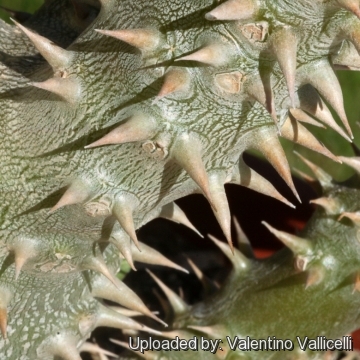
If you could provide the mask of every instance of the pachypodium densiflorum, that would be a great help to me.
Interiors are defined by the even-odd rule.
[[[282,233],[267,225],[289,248],[263,263],[251,260],[234,249],[231,237],[231,217],[224,185],[230,183],[244,186],[293,206],[265,179],[247,165],[241,156],[248,148],[260,151],[298,198],[286,157],[279,141],[282,137],[324,155],[336,162],[349,161],[334,155],[308,130],[306,126],[330,127],[350,142],[353,137],[344,109],[342,91],[333,69],[360,69],[360,5],[358,0],[300,0],[295,2],[285,0],[165,1],[137,2],[129,0],[47,0],[39,11],[12,24],[0,23],[1,133],[2,186],[0,212],[1,239],[0,244],[0,358],[12,360],[41,359],[80,359],[79,351],[91,347],[85,341],[96,327],[105,326],[149,333],[160,337],[165,324],[145,306],[145,302],[115,276],[124,260],[135,270],[135,261],[166,266],[186,271],[137,239],[136,231],[154,218],[162,217],[194,228],[175,201],[189,194],[200,193],[206,197],[229,245],[235,271],[221,291],[201,304],[190,308],[177,296],[171,298],[181,310],[170,329],[181,329],[184,335],[210,328],[222,336],[323,336],[338,337],[358,327],[357,296],[352,294],[351,276],[358,277],[356,227],[352,225],[357,202],[357,190],[336,187],[320,169],[315,170],[328,198],[315,200],[326,209],[314,217],[304,234],[306,240]],[[160,324],[156,329],[147,327],[105,304],[104,299],[149,316]],[[235,357],[265,358],[263,353],[243,355],[225,348],[219,357],[231,359]],[[326,103],[337,113],[342,125],[335,121]],[[317,324],[313,321],[319,312],[323,314]],[[329,311],[329,307],[340,308],[337,312]],[[180,356],[195,356],[188,352]]]

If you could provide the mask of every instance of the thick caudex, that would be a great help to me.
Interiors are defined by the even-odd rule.
[[[156,331],[106,307],[102,299],[114,301],[161,322],[135,293],[115,276],[125,261],[135,270],[138,262],[163,265],[179,270],[185,270],[139,240],[137,230],[153,219],[162,217],[195,229],[174,201],[189,194],[199,193],[205,196],[230,247],[226,251],[238,272],[260,276],[262,266],[249,260],[235,249],[231,235],[231,215],[224,185],[234,183],[254,190],[293,206],[264,178],[245,163],[242,154],[251,148],[263,154],[300,202],[280,140],[284,138],[317,152],[337,162],[348,162],[334,154],[312,135],[310,125],[328,126],[350,142],[353,136],[344,109],[342,93],[334,69],[360,69],[359,44],[359,3],[353,0],[307,1],[230,0],[218,2],[210,0],[165,2],[161,0],[135,2],[131,0],[48,0],[33,16],[12,12],[14,23],[0,22],[0,76],[2,189],[0,207],[0,358],[11,360],[46,359],[78,359],[87,339],[97,326],[111,326],[132,331],[163,332],[163,324]],[[271,229],[294,251],[298,269],[305,269],[315,261],[320,263],[308,269],[307,285],[310,291],[318,285],[328,289],[326,261],[317,258],[317,248]],[[341,201],[324,196],[315,201],[323,207],[326,216],[337,216]],[[161,284],[176,312],[186,317],[191,309]],[[230,312],[221,321],[226,323],[233,307],[225,288],[214,303],[220,314],[222,300]],[[279,262],[278,279],[287,276],[294,268]],[[316,169],[326,190],[332,186],[325,174]],[[340,224],[354,217],[346,208]],[[243,323],[234,315],[231,332]],[[335,327],[334,336],[352,329]],[[191,326],[209,330],[210,322]],[[337,123],[325,101],[340,118]],[[292,295],[284,289],[284,303]],[[251,297],[243,303],[252,304]],[[324,327],[332,329],[333,322]]]

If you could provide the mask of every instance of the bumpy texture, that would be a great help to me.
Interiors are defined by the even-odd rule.
[[[114,276],[120,266],[119,253],[133,267],[133,260],[178,267],[137,240],[136,230],[156,217],[163,217],[192,227],[174,200],[192,193],[202,193],[208,200],[231,248],[230,214],[224,188],[226,182],[248,187],[289,204],[272,185],[245,164],[241,154],[248,149],[260,150],[297,196],[285,155],[278,138],[282,136],[338,161],[300,122],[323,126],[314,117],[349,140],[352,136],[344,111],[341,90],[332,68],[360,69],[359,2],[351,0],[307,1],[231,0],[221,3],[207,0],[166,2],[155,0],[147,3],[124,0],[48,0],[40,10],[21,25],[0,24],[1,118],[1,152],[2,168],[0,269],[0,352],[3,359],[79,359],[79,348],[97,326],[153,331],[102,304],[101,299],[108,299],[157,319],[134,293]],[[321,269],[329,269],[328,254],[338,261],[342,277],[348,270],[343,264],[348,255],[354,262],[358,251],[353,240],[340,251],[337,237],[335,244],[317,240],[314,252],[308,250],[301,261],[301,271],[314,260]],[[229,312],[223,322],[231,320],[227,330],[234,334],[249,334],[263,322],[255,316],[244,321],[235,316],[237,290],[225,287],[209,308],[216,315],[226,307]],[[351,291],[346,287],[336,296],[332,291],[340,277],[336,276],[319,285],[318,291],[287,287],[269,294],[269,301],[283,294],[286,303],[312,300],[310,294],[324,297],[325,307],[337,300],[341,304]],[[330,316],[311,331],[338,337],[357,327],[357,302],[352,301],[345,320]],[[267,285],[287,278],[294,273],[288,256],[282,253],[272,260],[279,270],[262,273],[261,265],[247,270],[251,277],[261,276]],[[304,333],[310,329],[294,321],[283,331]],[[336,123],[321,97],[338,113],[346,131]],[[269,308],[268,318],[285,325]],[[238,292],[247,295],[248,279]],[[257,306],[250,293],[246,306]],[[300,318],[313,319],[314,313],[296,315]],[[259,335],[272,330],[264,325]],[[323,296],[327,290],[334,296]],[[251,310],[244,308],[247,317]],[[206,312],[207,324],[211,317]]]

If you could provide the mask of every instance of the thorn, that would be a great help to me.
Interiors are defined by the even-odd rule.
[[[344,131],[335,121],[330,111],[326,105],[320,97],[315,89],[310,85],[304,85],[298,92],[300,100],[300,107],[311,115],[315,117],[338,133],[341,136],[348,141],[353,142],[349,137]]]
[[[104,35],[112,37],[122,41],[132,46],[137,48],[143,52],[148,51],[152,51],[156,50],[159,46],[161,42],[161,35],[158,31],[150,29],[135,29],[113,30],[102,30],[96,29],[95,31]]]
[[[233,217],[233,220],[235,228],[237,241],[240,252],[244,254],[248,259],[255,259],[255,256],[252,249],[251,244],[248,238],[244,232],[243,231],[236,217]]]
[[[110,306],[108,307],[115,311],[125,316],[129,317],[133,317],[142,316],[143,314],[138,311],[136,311],[124,308],[125,307],[115,306]],[[159,313],[157,312],[153,312],[153,314],[157,315]]]
[[[222,45],[216,44],[211,44],[200,49],[186,56],[180,57],[174,61],[193,61],[198,62],[215,67],[225,65],[229,60],[228,52],[226,47]]]
[[[7,316],[8,318],[7,309],[5,308],[1,308],[0,306],[0,330],[2,335],[4,339],[7,339]]]
[[[306,282],[305,289],[306,290],[311,287],[319,284],[323,281],[324,277],[325,277],[324,272],[320,267],[314,267],[308,270],[308,274]]]
[[[181,68],[173,68],[165,73],[164,80],[163,84],[155,100],[155,102],[160,99],[169,95],[176,93],[184,92],[190,88],[190,83],[191,81],[189,72],[185,69]]]
[[[80,204],[86,202],[91,197],[91,193],[88,190],[86,184],[81,181],[75,181],[70,185],[56,205],[49,211],[50,215],[60,208],[71,205]]]
[[[210,176],[209,181],[210,190],[212,195],[212,200],[214,205],[213,210],[215,216],[224,234],[232,253],[234,254],[234,247],[232,242],[231,233],[231,216],[228,202],[224,186],[224,183],[218,174],[215,173]]]
[[[28,83],[35,87],[52,93],[59,96],[65,100],[70,103],[75,103],[80,97],[81,93],[81,89],[77,81],[73,79],[69,78],[59,78],[55,77],[44,81],[40,83],[36,82]]]
[[[358,272],[357,271],[355,278],[354,285],[352,293],[353,295],[356,292],[360,292],[360,273]]]
[[[251,0],[228,0],[217,7],[205,15],[206,19],[211,21],[220,20],[248,20],[252,19],[257,15],[258,9],[255,1]]]
[[[315,136],[310,133],[306,128],[294,119],[288,117],[281,128],[282,136],[287,139],[328,157],[333,161],[341,163],[341,161],[325,147],[317,140]]]
[[[329,62],[327,60],[316,63],[318,64],[305,67],[302,73],[302,82],[306,82],[310,84],[317,89],[320,93],[325,99],[333,108],[339,116],[347,131],[351,139],[353,139],[353,135],[347,119],[346,114],[344,109],[343,98],[341,87],[337,78]]]
[[[164,266],[172,268],[183,272],[187,274],[189,273],[187,270],[171,261],[159,252],[145,244],[140,242],[140,244],[142,251],[140,252],[136,249],[132,247],[133,260],[148,264]],[[132,246],[133,247],[133,243]]]
[[[124,232],[126,231],[118,231],[116,232],[111,234],[111,236],[109,240],[112,244],[116,246],[116,247],[128,263],[132,269],[132,270],[137,271],[137,269],[135,268],[132,256],[131,244],[131,240],[129,236]]]
[[[350,219],[355,225],[356,226],[360,227],[360,212],[356,211],[358,212],[344,212],[339,216],[338,221],[340,221],[345,217]]]
[[[310,201],[310,203],[315,204],[321,206],[325,210],[327,214],[332,215],[339,214],[339,213],[341,210],[341,206],[337,200],[333,198],[325,197],[320,197],[322,198],[315,199]]]
[[[199,187],[207,199],[212,206],[212,196],[210,192],[208,176],[201,156],[202,150],[202,145],[200,140],[196,137],[192,135],[186,134],[182,134],[175,142],[171,151],[171,155],[175,162],[179,164],[183,168]]]
[[[216,292],[219,288],[216,284],[207,277],[194,263],[191,259],[187,258],[187,260],[189,264],[196,276],[201,282],[203,286],[205,293],[209,295]]]
[[[109,269],[106,264],[102,256],[98,255],[99,256],[88,256],[84,258],[81,262],[79,266],[81,270],[89,270],[94,271],[101,274],[107,278],[113,285],[119,289],[121,288],[121,284],[120,282],[116,277]]]
[[[188,311],[189,310],[189,306],[185,303],[183,299],[181,298],[173,291],[168,287],[157,277],[149,270],[147,268],[146,270],[149,274],[162,290],[165,294],[168,299],[175,314],[176,315],[180,315]]]
[[[103,349],[96,344],[89,342],[85,342],[85,343],[81,345],[80,350],[79,348],[80,353],[82,352],[86,352],[90,353],[94,355],[98,355],[100,354],[112,357],[117,357],[117,355],[108,351],[104,349]]]
[[[168,325],[160,319],[153,313],[149,310],[137,294],[121,281],[116,278],[116,284],[110,279],[106,279],[98,277],[93,279],[92,286],[92,295],[95,297],[99,297],[108,300],[112,301],[132,310],[140,312],[142,314],[151,318],[165,326]]]
[[[161,335],[161,332],[157,331],[139,323],[128,317],[124,316],[117,312],[99,303],[99,307],[97,315],[96,327],[102,327],[100,326],[109,327],[120,329],[126,329],[144,331],[156,335]]]
[[[235,273],[238,274],[242,272],[250,267],[251,263],[239,250],[235,249],[232,249],[235,251],[231,252],[227,245],[222,242],[214,237],[214,236],[208,234],[208,237],[214,242],[216,246],[220,248],[220,249],[233,265],[234,267]]]
[[[360,157],[349,157],[339,156],[339,159],[344,163],[349,166],[356,171],[356,173],[360,174]]]
[[[37,247],[38,243],[36,241],[28,239],[23,240],[15,240],[8,244],[8,249],[14,253],[15,263],[15,281],[17,281],[19,277],[21,271],[26,262],[30,259],[38,255]]]
[[[276,133],[273,128],[266,128],[264,129],[260,129],[253,137],[252,142],[249,147],[253,148],[261,152],[264,156],[271,164],[286,183],[288,185],[299,202],[302,203],[294,185],[291,175],[290,168],[283,149],[280,143]]]
[[[169,303],[167,299],[160,295],[157,289],[153,288],[152,291],[155,296],[159,302],[162,308],[165,315],[165,318],[169,319],[172,315],[173,317],[171,305]]]
[[[252,98],[258,102],[268,111],[276,126],[278,127],[278,120],[275,107],[274,95],[271,87],[265,86],[263,82],[260,77],[257,77],[247,80],[244,85],[245,87],[245,92]]]
[[[289,109],[289,111],[292,117],[296,120],[300,122],[305,123],[318,127],[326,129],[326,127],[322,124],[317,121],[300,109],[296,108],[291,108],[293,109]]]
[[[313,247],[312,243],[308,240],[303,239],[294,235],[281,231],[279,231],[274,228],[264,221],[260,222],[267,227],[267,229],[289,248],[295,255],[312,255],[313,251]]]
[[[314,178],[310,176],[304,172],[300,171],[299,169],[293,168],[293,171],[304,181],[309,184],[316,194],[320,195],[322,191],[319,182]]]
[[[33,32],[22,25],[15,20],[11,19],[15,24],[31,41],[39,52],[45,59],[55,71],[63,70],[67,68],[71,65],[73,57],[72,53],[56,45],[48,39],[40,35]]]
[[[241,155],[238,165],[240,166],[234,168],[232,183],[235,183],[248,188],[265,195],[276,199],[282,202],[292,208],[296,207],[291,203],[278,192],[271,183],[256,172],[247,165],[244,161]]]
[[[294,154],[298,156],[311,170],[319,182],[321,186],[324,190],[330,189],[332,186],[332,177],[322,169],[318,166],[311,162],[301,155],[298,152],[294,151]],[[339,159],[341,159],[340,156]]]
[[[335,0],[336,3],[342,8],[351,12],[360,19],[360,12],[359,1],[357,0]]]
[[[139,250],[140,251],[139,245],[137,237],[135,230],[135,226],[133,218],[133,213],[135,209],[138,205],[138,199],[130,193],[122,193],[116,198],[112,207],[112,213],[116,218],[123,229],[129,236]]]
[[[132,142],[144,141],[150,139],[155,135],[157,130],[157,126],[156,121],[149,117],[143,114],[138,114],[130,118],[124,123],[114,129],[104,136],[98,140],[84,147],[87,149],[105,145],[116,144],[122,144]]]
[[[284,75],[287,85],[291,102],[292,107],[295,108],[295,79],[296,75],[297,55],[297,38],[293,31],[290,27],[283,27],[272,34],[270,39],[272,50],[277,60]]]
[[[162,207],[160,212],[159,217],[164,218],[169,220],[183,225],[189,228],[199,235],[200,237],[204,238],[204,237],[191,223],[184,212],[182,210],[176,203],[172,202]]]
[[[313,184],[313,183],[317,183],[318,181],[314,178],[310,176],[304,172],[301,171],[295,168],[292,170],[297,173],[302,179],[308,183]]]

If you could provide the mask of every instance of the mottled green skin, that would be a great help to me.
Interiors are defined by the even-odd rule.
[[[242,87],[239,93],[230,94],[221,90],[215,80],[217,74],[239,71],[247,81],[259,77],[259,71],[269,79],[275,94],[275,103],[281,124],[285,121],[290,103],[285,82],[273,54],[268,51],[267,36],[261,41],[251,42],[241,33],[241,25],[236,22],[209,22],[204,19],[204,14],[216,6],[217,2],[203,0],[190,3],[184,0],[166,2],[155,0],[149,6],[131,1],[105,1],[98,17],[86,30],[78,23],[68,1],[49,0],[39,13],[25,25],[74,52],[73,62],[65,71],[65,77],[76,80],[81,86],[81,96],[70,103],[53,94],[33,87],[28,83],[43,81],[54,75],[51,69],[38,55],[32,44],[20,30],[2,23],[0,76],[1,125],[0,142],[2,169],[2,187],[0,211],[1,229],[0,252],[1,257],[0,288],[13,293],[8,308],[8,340],[0,339],[0,359],[53,359],[51,355],[42,352],[43,339],[63,333],[70,334],[81,344],[96,325],[94,320],[83,333],[78,328],[79,317],[96,317],[99,302],[90,295],[89,286],[95,275],[80,271],[78,267],[85,257],[92,255],[94,242],[109,240],[111,232],[121,229],[113,217],[91,217],[81,204],[64,207],[49,216],[49,211],[73,181],[84,181],[83,189],[89,193],[89,201],[96,202],[103,194],[113,198],[124,191],[138,198],[139,205],[134,214],[135,227],[139,228],[157,215],[160,207],[184,196],[201,190],[180,166],[170,159],[174,140],[184,133],[195,134],[202,144],[203,161],[209,176],[220,176],[222,183],[231,182],[240,154],[248,148],[261,148],[262,143],[253,135],[261,130],[268,137],[276,137],[276,127],[266,110],[247,95]],[[339,23],[352,19],[353,15],[329,5],[302,0],[294,5],[292,1],[264,1],[258,20],[269,21],[271,31],[287,24],[294,25],[299,38],[298,67],[327,58],[338,50],[342,39],[333,40],[339,32]],[[147,155],[139,143],[108,146],[87,150],[83,147],[100,138],[135,112],[143,112],[157,121],[158,131],[154,141],[163,145],[169,156],[163,160]],[[139,51],[124,43],[97,33],[95,29],[158,28],[165,37],[159,49],[143,57]],[[229,48],[229,62],[221,67],[201,66],[193,62],[173,62],[178,58],[215,39]],[[162,76],[168,65],[185,67],[192,78],[190,89],[185,93],[175,94],[153,102],[162,85]],[[20,241],[34,244],[37,254],[26,262],[18,280],[14,281],[13,254],[8,250]],[[291,267],[281,255],[277,274],[263,274],[260,266],[249,271],[250,276],[267,275],[274,283],[288,276]],[[115,248],[110,245],[104,254],[107,263],[115,272],[120,265]],[[334,319],[329,319],[328,327],[341,335],[346,328],[334,326]],[[290,297],[290,288],[275,291]],[[217,306],[211,306],[211,313],[216,314]],[[255,306],[256,301],[247,301],[247,305]],[[345,331],[351,330],[357,326],[353,323]],[[309,290],[304,296],[309,296],[316,290]],[[332,281],[326,281],[326,288],[331,287]],[[249,325],[248,332],[259,325]],[[271,330],[264,326],[263,332]]]

